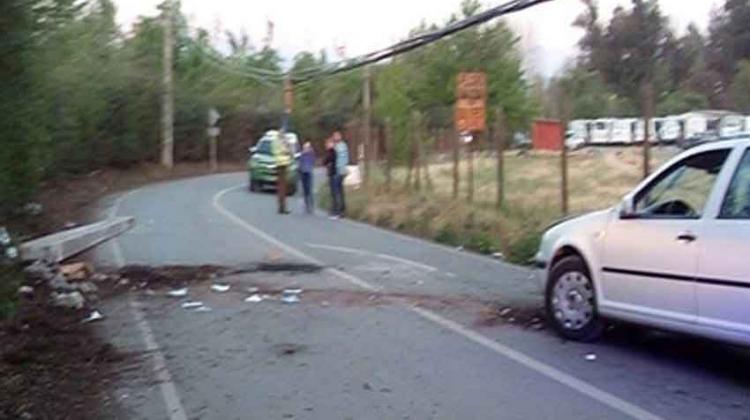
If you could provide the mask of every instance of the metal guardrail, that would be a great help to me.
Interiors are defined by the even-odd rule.
[[[120,217],[59,232],[23,243],[20,247],[21,260],[26,261],[44,260],[52,262],[59,262],[92,248],[106,241],[122,234],[135,226],[135,219],[131,217]]]

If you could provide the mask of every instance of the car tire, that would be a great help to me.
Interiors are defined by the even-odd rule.
[[[552,266],[546,288],[545,299],[546,310],[549,321],[556,332],[565,338],[577,341],[593,341],[599,338],[604,330],[605,323],[598,313],[594,284],[585,262],[579,256],[568,256],[558,261]]]
[[[257,192],[258,190],[258,186],[256,181],[252,180],[250,180],[249,183],[249,190],[252,192]]]

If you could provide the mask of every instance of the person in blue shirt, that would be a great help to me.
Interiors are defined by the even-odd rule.
[[[336,169],[335,178],[335,185],[334,194],[335,198],[334,202],[337,206],[333,210],[333,214],[337,217],[343,217],[346,211],[344,185],[343,184],[345,176],[346,178],[349,162],[349,154],[348,147],[345,140],[344,140],[341,132],[337,130],[333,134],[335,157],[335,165]]]
[[[316,158],[314,150],[309,142],[305,142],[300,156],[299,167],[300,177],[303,189],[306,213],[312,214],[314,209],[313,184],[313,174]]]

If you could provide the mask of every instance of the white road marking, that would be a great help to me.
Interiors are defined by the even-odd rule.
[[[129,303],[133,317],[142,335],[147,351],[153,355],[153,372],[160,387],[167,411],[169,420],[187,420],[187,416],[180,399],[179,394],[167,367],[165,358],[157,342],[139,303],[131,297]],[[113,238],[111,242],[114,260],[117,267],[123,267],[126,263],[119,242],[117,238]],[[109,214],[110,219],[116,217],[120,204],[125,198],[135,194],[138,190],[134,190],[122,195],[115,200]]]
[[[555,381],[602,404],[633,418],[643,420],[658,420],[662,418],[642,408],[605,391],[518,351],[499,343],[455,322],[426,309],[410,305],[403,306],[423,318],[434,323],[519,364],[539,374]],[[229,192],[245,186],[243,185],[226,189],[216,194],[213,199],[213,205],[219,212],[250,232],[278,247],[308,262],[323,265],[320,261],[286,244],[246,222],[223,207],[220,203],[220,199]],[[329,270],[344,279],[368,290],[378,290],[375,286],[350,274],[333,269]]]
[[[359,250],[345,247],[327,245],[311,243],[306,243],[307,246],[311,248],[329,250],[337,252],[352,254],[359,255],[366,255],[371,254],[364,251]]]
[[[311,248],[324,249],[344,253],[359,255],[369,255],[397,262],[403,264],[412,266],[426,271],[433,272],[439,271],[436,267],[431,266],[414,261],[387,254],[377,253],[345,247],[327,245],[312,243],[306,243],[307,246]]]

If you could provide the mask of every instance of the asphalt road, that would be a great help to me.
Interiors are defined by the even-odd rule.
[[[277,271],[239,274],[225,279],[233,288],[223,295],[209,290],[210,284],[192,284],[189,299],[201,300],[213,310],[201,313],[179,307],[182,300],[165,297],[163,289],[152,295],[133,293],[102,304],[107,319],[98,325],[99,332],[121,348],[142,356],[112,390],[114,418],[286,419],[589,419],[616,418],[733,419],[750,418],[750,356],[746,350],[674,335],[622,327],[611,330],[601,342],[590,344],[564,342],[548,331],[517,325],[524,314],[534,314],[541,304],[541,294],[529,270],[350,221],[329,220],[325,215],[304,216],[299,198],[292,199],[293,215],[276,215],[274,195],[248,193],[245,174],[229,174],[151,185],[109,201],[105,215],[134,215],[139,226],[119,239],[96,250],[98,264],[199,265],[245,266],[254,263],[305,263],[324,267],[315,272]],[[304,289],[299,305],[272,301],[243,303],[249,286]],[[518,314],[517,322],[498,322],[489,315],[507,308],[506,320]]]

